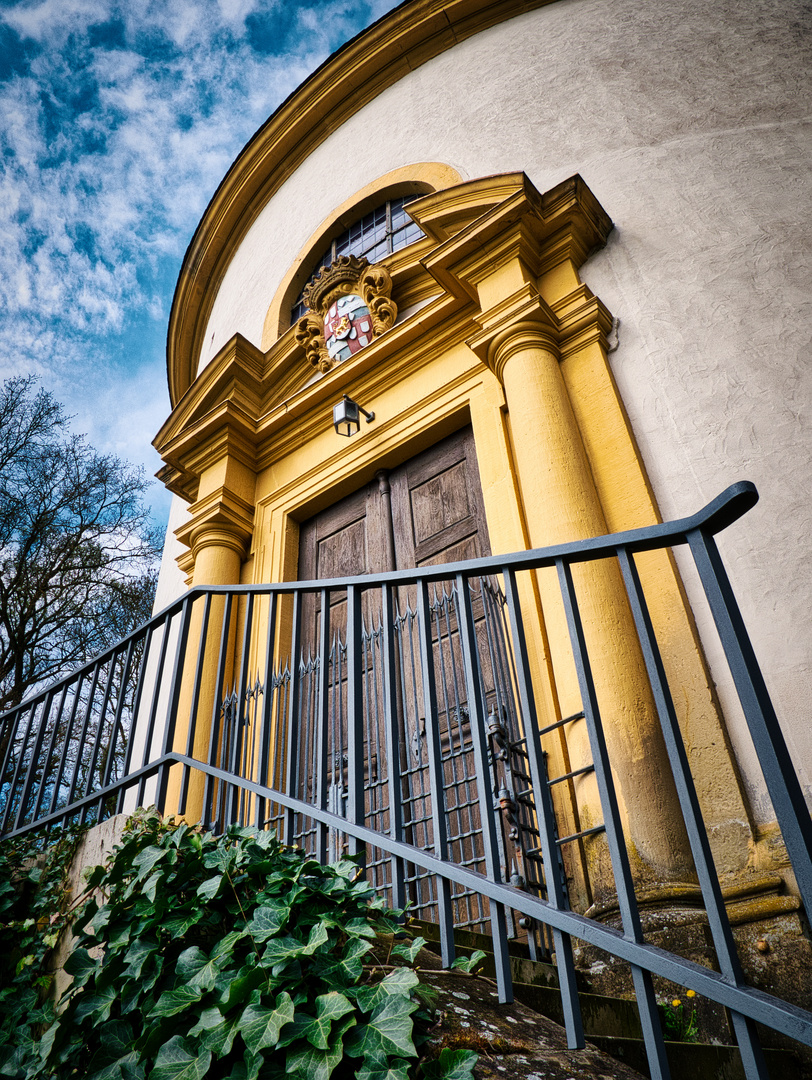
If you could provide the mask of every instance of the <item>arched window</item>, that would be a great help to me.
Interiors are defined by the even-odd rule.
[[[425,235],[406,213],[405,206],[411,201],[420,197],[419,192],[388,200],[365,215],[336,237],[315,265],[291,312],[291,324],[295,322],[304,315],[306,308],[302,298],[304,290],[323,266],[328,266],[339,256],[352,254],[366,257],[371,264],[421,238]]]

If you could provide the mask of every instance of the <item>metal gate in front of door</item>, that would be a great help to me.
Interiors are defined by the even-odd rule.
[[[390,784],[399,784],[403,840],[430,853],[436,850],[434,807],[419,634],[431,634],[439,754],[444,796],[436,802],[443,810],[447,858],[458,864],[486,874],[482,832],[482,800],[477,778],[466,679],[460,647],[458,586],[452,582],[433,585],[429,607],[430,626],[422,630],[411,590],[399,588],[389,615],[395,663],[386,664],[385,614],[365,597],[359,634],[364,767],[364,823],[373,830],[392,836]],[[295,688],[289,662],[272,677],[276,762],[288,772],[283,788],[314,807],[326,799],[326,809],[345,819],[351,782],[348,742],[348,679],[346,614],[324,590],[317,619],[305,618],[322,641],[302,641]],[[475,626],[482,694],[487,707],[488,811],[494,815],[502,879],[541,897],[547,897],[524,732],[514,697],[515,680],[505,624],[505,597],[490,579],[471,579],[468,584]],[[226,696],[222,710],[221,768],[238,756],[255,757],[247,742],[259,726],[253,720],[263,708],[264,687],[257,682],[248,693],[241,721],[236,696]],[[272,822],[286,841],[332,862],[346,853],[345,835],[331,829],[319,852],[319,831],[312,818],[274,808]],[[438,920],[435,877],[407,863],[402,889],[411,917],[430,922]],[[489,921],[488,898],[470,890],[451,886],[455,927],[487,932]],[[392,860],[377,848],[368,846],[364,858],[367,879],[390,904],[398,900],[392,881]],[[535,957],[549,956],[551,940],[528,920],[515,915],[509,933],[526,940]],[[394,669],[394,686],[387,687],[386,671]],[[389,738],[387,713],[398,728]],[[388,691],[393,708],[384,707]]]

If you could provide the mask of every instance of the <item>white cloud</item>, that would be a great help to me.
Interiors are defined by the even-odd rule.
[[[19,36],[18,47],[1,57],[0,108],[0,306],[0,377],[32,370],[82,421],[95,445],[156,466],[149,442],[168,411],[162,345],[173,287],[182,255],[203,209],[241,147],[278,104],[339,44],[394,4],[387,0],[354,6],[339,0],[303,5],[280,0],[127,0],[23,0],[0,8],[0,23]]]

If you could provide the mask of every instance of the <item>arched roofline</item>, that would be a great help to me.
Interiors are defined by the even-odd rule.
[[[233,254],[263,207],[317,146],[372,99],[419,66],[475,33],[555,0],[408,0],[337,50],[279,106],[245,146],[218,187],[196,229],[183,260],[172,303],[167,334],[167,367],[170,398],[173,408],[194,380],[205,328],[221,281]]]

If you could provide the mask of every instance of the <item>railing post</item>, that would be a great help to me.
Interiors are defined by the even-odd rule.
[[[53,693],[49,691],[44,701],[39,728],[36,734],[30,762],[26,773],[17,814],[15,818],[15,829],[20,828],[25,812],[25,807],[30,796],[34,780],[35,771],[40,758],[49,714],[53,698]],[[31,720],[36,713],[36,706],[33,707]],[[28,724],[30,729],[31,719]]]
[[[287,722],[286,769],[286,778],[285,793],[296,799],[299,765],[299,732],[301,673],[300,669],[301,651],[302,593],[296,589],[293,600],[293,620],[290,663],[291,669],[291,687]],[[285,844],[293,847],[295,830],[295,812],[289,809],[285,813]]]
[[[52,733],[43,763],[43,771],[42,778],[33,812],[33,818],[37,819],[40,814],[46,788],[45,782],[48,766],[53,756],[54,751],[69,684],[66,681],[63,685],[52,729]],[[4,773],[0,771],[0,783]]]
[[[713,536],[701,528],[688,532],[688,540],[731,672],[771,800],[794,871],[807,916],[812,918],[812,820],[753,648]]]
[[[212,600],[212,593],[206,592],[201,626],[199,634],[197,658],[188,715],[187,729],[186,757],[193,757],[196,726],[201,690]],[[183,764],[178,795],[178,816],[185,815],[189,787],[190,767]],[[201,819],[206,822],[211,796],[210,785],[206,782]]]
[[[266,654],[260,736],[258,754],[258,783],[263,786],[267,786],[269,776],[270,730],[272,718],[273,692],[273,678],[276,622],[277,614],[277,592],[272,592],[269,597],[269,609],[265,648]],[[255,824],[258,829],[264,828],[267,802],[265,798],[258,795],[256,801],[256,809]]]
[[[182,605],[179,635],[175,663],[173,667],[166,723],[162,742],[161,757],[165,756],[172,748],[174,744],[176,724],[187,645],[189,633],[193,598],[187,595]],[[170,766],[164,763],[159,769],[156,792],[156,805],[161,812],[165,811]]]
[[[590,741],[617,893],[617,897],[625,935],[636,942],[644,942],[643,934],[615,788],[584,632],[569,563],[557,558],[556,563]],[[632,974],[646,1050],[652,1080],[670,1080],[671,1075],[666,1053],[651,972],[632,964]]]
[[[398,721],[396,693],[397,681],[394,629],[394,610],[392,588],[384,584],[381,589],[384,720],[386,748],[387,781],[389,804],[389,832],[392,838],[398,841],[403,841],[403,817],[400,776],[400,725]],[[400,909],[406,905],[404,860],[394,857],[391,861],[393,907]]]
[[[564,910],[570,909],[563,863],[559,847],[554,806],[548,783],[548,774],[540,739],[538,719],[531,684],[528,653],[515,571],[506,567],[503,572],[505,591],[512,636],[520,711],[523,719],[534,800],[538,823],[548,897],[554,907]],[[577,986],[571,938],[559,930],[553,930],[556,958],[569,1048],[580,1048],[585,1046],[583,1024]]]
[[[136,689],[133,702],[131,730],[126,751],[123,771],[125,776],[129,774],[132,763],[134,751],[134,739],[138,725],[138,720],[150,649],[153,637],[155,623],[153,620],[149,625],[144,636],[144,642],[140,668],[138,673]],[[122,813],[127,789],[123,786],[120,791],[117,803],[117,813]]]
[[[426,726],[431,789],[432,823],[435,855],[441,862],[449,859],[448,835],[446,813],[445,780],[442,757],[442,749],[438,721],[438,710],[434,663],[430,606],[427,581],[419,581],[417,587],[418,626],[424,711]],[[449,968],[455,959],[455,948],[453,935],[453,910],[449,880],[440,876],[437,881],[441,957],[444,967]]]
[[[226,676],[229,660],[229,646],[231,615],[233,603],[233,593],[228,593],[225,597],[221,628],[217,667],[217,677],[213,699],[211,701],[211,717],[206,760],[210,763],[214,762],[221,741],[220,730],[220,716],[223,709],[226,681]],[[219,821],[225,800],[224,782],[218,782],[216,808],[213,807],[214,797],[211,777],[207,775],[204,790],[202,809],[202,819],[206,827]],[[199,718],[196,714],[190,717],[190,728],[197,728]],[[198,742],[197,730],[193,742]],[[225,723],[222,738],[225,739]]]
[[[485,736],[486,714],[471,601],[467,576],[460,573],[455,576],[458,601],[460,643],[463,659],[478,792],[486,873],[491,880],[501,883],[503,876],[498,860],[498,840],[496,832],[494,793],[491,788],[487,741]],[[497,984],[500,1003],[510,1003],[513,999],[512,980],[508,950],[506,922],[504,904],[490,900],[490,913]]]
[[[348,784],[347,817],[350,822],[362,824],[365,819],[363,711],[362,648],[361,638],[362,628],[361,591],[358,585],[350,584],[347,589],[347,660]],[[350,836],[349,849],[351,855],[358,857],[360,868],[365,866],[365,844]]]
[[[142,767],[147,764],[150,754],[155,731],[155,725],[168,645],[171,623],[171,618],[166,618],[163,623],[163,631],[156,674],[153,689],[142,758]],[[146,779],[142,778],[139,784],[138,795],[138,805],[143,806],[145,794]],[[163,806],[156,804],[159,811],[163,814]]]
[[[232,765],[231,770],[236,776],[241,774],[240,762],[243,748],[243,741],[247,734],[244,730],[247,723],[245,714],[246,702],[246,691],[251,642],[251,630],[254,601],[254,594],[249,592],[245,598],[246,609],[243,624],[243,635],[240,665],[236,685],[237,695],[235,736],[232,751]],[[233,823],[240,819],[240,806],[244,796],[236,786],[231,792],[231,806],[228,813],[229,821]]]
[[[721,972],[733,983],[739,986],[743,981],[743,975],[727,913],[699,803],[660,653],[636,565],[626,549],[619,548],[618,556],[644,655],[693,854],[709,924]],[[731,1018],[748,1080],[767,1080],[767,1070],[756,1027],[740,1014],[733,1012]]]
[[[316,805],[321,809],[327,809],[329,730],[329,675],[330,607],[328,590],[322,589],[320,595],[320,625],[318,649],[318,681],[317,694],[318,700],[316,726],[316,788],[315,797]],[[323,863],[328,862],[329,838],[329,830],[323,822],[316,822],[316,857]]]

